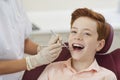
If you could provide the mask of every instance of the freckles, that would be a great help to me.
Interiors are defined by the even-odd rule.
[[[74,40],[73,39],[73,37],[69,36],[68,39],[70,41]]]

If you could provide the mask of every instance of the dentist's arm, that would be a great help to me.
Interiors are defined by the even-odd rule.
[[[25,40],[24,47],[24,52],[28,54],[33,55],[37,54],[37,50],[39,46],[37,46],[39,45],[35,43],[28,38]]]
[[[27,65],[26,63],[26,59],[22,58],[24,59],[14,60],[0,60],[0,75],[3,74],[7,74],[21,71],[28,69],[27,68],[26,64]],[[24,45],[25,45],[24,48],[24,52],[28,54],[33,55],[37,54],[37,51],[38,45],[30,40],[31,39],[26,39]]]
[[[55,38],[51,39],[49,43],[50,43],[49,46],[40,51],[38,54],[27,57],[22,59],[16,60],[0,60],[0,75],[5,74],[17,72],[22,71],[28,69],[26,70],[30,70],[34,68],[42,65],[47,64],[55,60],[59,55],[61,51],[62,50],[61,45],[60,43],[55,43],[59,41],[59,37],[53,37]]]

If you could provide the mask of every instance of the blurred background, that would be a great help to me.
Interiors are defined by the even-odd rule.
[[[75,9],[83,7],[86,7],[101,13],[102,14],[103,14],[107,21],[109,23],[113,26],[115,34],[114,33],[114,37],[112,45],[109,51],[111,51],[119,47],[120,49],[120,0],[23,0],[23,5],[27,13],[29,20],[32,22],[33,26],[33,31],[30,37],[31,37],[31,39],[37,43],[41,44],[42,45],[47,45],[48,40],[49,40],[51,35],[50,30],[52,30],[57,33],[58,33],[63,37],[63,41],[66,42],[67,40],[70,28],[70,22],[71,14]]]

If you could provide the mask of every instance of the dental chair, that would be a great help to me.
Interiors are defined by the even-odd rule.
[[[114,32],[113,29],[110,24],[107,23],[107,27],[108,29],[106,30],[110,31],[110,34],[107,35],[109,35],[106,40],[106,43],[104,47],[101,51],[97,52],[95,57],[96,57],[97,62],[98,60],[98,64],[112,71],[116,74],[117,78],[117,80],[120,80],[120,48],[117,49],[111,52],[107,53],[107,52],[109,49],[112,43],[113,39]],[[37,79],[40,75],[44,69],[47,65],[43,65],[45,66],[41,66],[37,68],[30,71],[25,71],[24,76],[23,74],[23,79],[21,80],[37,80]],[[55,61],[59,61],[66,60],[70,57],[70,53],[68,49],[67,48],[63,48],[63,49],[60,55]]]

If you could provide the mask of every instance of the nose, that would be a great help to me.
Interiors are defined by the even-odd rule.
[[[78,32],[75,36],[75,40],[83,40],[83,35],[79,33]]]

